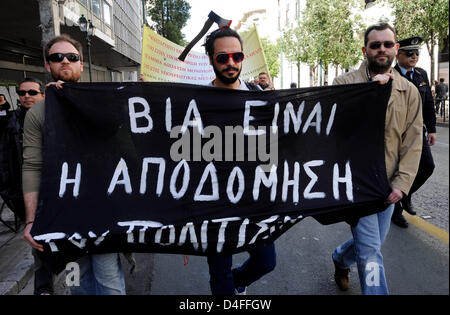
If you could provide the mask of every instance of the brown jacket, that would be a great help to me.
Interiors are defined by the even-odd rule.
[[[387,175],[392,187],[399,189],[404,193],[408,194],[416,175],[418,168],[422,151],[423,131],[422,105],[420,95],[416,87],[396,71],[392,71],[394,78],[392,85],[392,91],[386,114],[385,137],[385,158]],[[342,75],[338,77],[334,80],[333,84],[346,84],[367,82],[369,81],[366,70],[368,62],[364,62],[359,69]]]

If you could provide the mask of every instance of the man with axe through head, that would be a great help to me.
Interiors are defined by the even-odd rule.
[[[216,79],[210,83],[210,86],[233,89],[263,91],[260,87],[256,85],[247,83],[239,79],[242,68],[242,63],[244,59],[242,40],[237,32],[229,28],[231,21],[223,19],[211,11],[209,18],[201,32],[197,36],[187,47],[184,52],[180,55],[179,59],[184,60],[190,50],[206,33],[214,22],[218,24],[220,28],[207,36],[204,46],[207,54],[214,69],[216,75]],[[207,257],[209,267],[211,291],[213,295],[241,295],[246,294],[246,287],[259,279],[266,274],[274,270],[276,263],[275,245],[271,244],[254,248],[248,252],[250,256],[239,268],[232,269],[232,254],[221,254],[211,255]]]

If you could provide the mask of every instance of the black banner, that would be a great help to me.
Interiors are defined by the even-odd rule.
[[[383,210],[385,200],[391,191],[387,177],[384,159],[384,136],[385,116],[391,85],[382,86],[374,83],[264,92],[240,91],[182,84],[144,83],[100,83],[96,84],[65,84],[63,90],[47,89],[44,143],[44,161],[38,207],[32,231],[34,238],[54,253],[78,256],[88,253],[119,252],[153,252],[204,255],[220,252],[235,253],[266,242],[272,242],[301,219],[311,215],[323,224],[347,221]]]

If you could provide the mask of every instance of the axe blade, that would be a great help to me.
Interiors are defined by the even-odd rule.
[[[185,49],[180,55],[178,58],[179,60],[184,61],[188,54],[197,42],[206,34],[213,24],[213,23],[217,23],[220,29],[231,26],[232,20],[227,20],[222,18],[218,15],[212,11],[208,14],[208,19],[205,24],[203,28],[197,36],[189,43]]]
[[[219,28],[222,29],[226,27],[230,27],[232,20],[223,19],[223,18],[218,15],[213,11],[211,11],[208,16],[208,18],[218,24]]]

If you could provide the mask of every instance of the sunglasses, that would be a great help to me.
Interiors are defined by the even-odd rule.
[[[28,95],[32,96],[36,96],[36,95],[41,93],[40,91],[32,90],[17,90],[17,94],[20,96],[25,96],[28,92]]]
[[[411,57],[415,54],[417,56],[419,56],[419,51],[417,50],[407,50],[409,51],[404,51],[404,53],[407,57]]]
[[[69,62],[76,62],[80,61],[80,57],[78,54],[74,53],[65,53],[67,54],[61,53],[55,53],[48,56],[46,57],[47,61],[56,62],[62,62],[66,57]]]
[[[369,45],[369,48],[374,50],[378,49],[383,45],[384,47],[389,49],[394,47],[396,43],[391,41],[387,41],[383,42],[374,42]]]
[[[231,57],[235,63],[241,63],[244,59],[244,53],[240,52],[236,52],[234,53],[224,53],[218,54],[215,58],[216,62],[220,64],[226,64]]]

